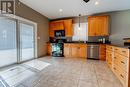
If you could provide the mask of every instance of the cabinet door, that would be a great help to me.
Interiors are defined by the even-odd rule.
[[[79,56],[78,53],[78,48],[77,44],[72,44],[71,47],[71,53],[72,57],[78,57]]]
[[[79,55],[79,57],[83,58],[87,58],[87,45],[80,45],[78,53]]]
[[[108,65],[112,70],[112,52],[111,51],[107,51],[106,54],[107,55],[106,58]]]
[[[70,44],[64,44],[64,56],[66,57],[70,57],[71,55],[71,51]]]
[[[68,19],[70,20],[64,20],[65,35],[66,37],[70,37],[73,36],[73,30],[72,23],[72,19]]]
[[[99,47],[100,55],[100,60],[104,60],[105,62],[106,58],[106,45],[102,44],[100,44],[100,49]]]
[[[54,31],[57,30],[64,30],[64,22],[62,21],[52,21],[54,22],[50,22],[49,25],[49,35],[50,37],[54,37]]]
[[[54,37],[54,30],[53,29],[54,25],[51,21],[49,24],[49,37]]]
[[[56,22],[56,28],[53,30],[64,30],[64,22],[62,21],[58,21],[60,22]]]
[[[49,30],[49,37],[54,37],[54,30],[50,29]]]
[[[103,17],[104,22],[103,22],[102,35],[103,36],[108,36],[109,34],[109,16],[104,16],[106,17]]]
[[[51,55],[52,51],[51,44],[49,42],[47,45],[47,54],[50,55]]]
[[[97,35],[100,36],[107,36],[108,34],[108,16],[100,16],[96,18],[97,26]]]
[[[91,36],[96,36],[96,17],[92,17],[88,18],[88,35]]]
[[[91,36],[108,36],[109,34],[108,26],[110,25],[108,25],[109,19],[108,21],[109,17],[110,16],[92,16],[94,17],[89,17],[88,20],[88,35]]]

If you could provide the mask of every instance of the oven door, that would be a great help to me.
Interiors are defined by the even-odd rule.
[[[63,57],[63,43],[52,43],[52,56],[55,57]]]

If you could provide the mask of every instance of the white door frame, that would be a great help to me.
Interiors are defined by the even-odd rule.
[[[35,49],[34,55],[36,55],[34,56],[35,59],[38,58],[38,55],[37,55],[38,53],[37,53],[37,48],[39,47],[37,46],[37,23],[29,20],[18,16],[19,16],[13,15],[12,14],[10,15],[10,14],[0,14],[0,16],[6,17],[6,18],[10,18],[16,20],[17,24],[16,25],[17,30],[19,30],[20,26],[19,26],[19,23],[20,21],[24,23],[31,24],[34,25],[34,35],[36,36],[34,37],[35,40],[34,41],[36,42],[34,44],[35,45],[35,48],[34,49]],[[18,63],[20,63],[20,60],[18,59]],[[20,58],[19,56],[17,57]],[[19,45],[18,47],[20,47]],[[19,48],[17,48],[19,50]],[[18,36],[18,35],[17,35]],[[19,37],[18,37],[19,38]],[[18,52],[19,53],[19,52]],[[19,54],[18,55],[19,55]]]

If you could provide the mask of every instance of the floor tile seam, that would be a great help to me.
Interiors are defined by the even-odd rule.
[[[26,70],[29,70],[35,73],[41,72],[41,71],[35,68],[25,64],[20,66],[22,66],[23,67],[28,69]]]
[[[78,81],[77,87],[79,86],[80,82],[81,79],[80,79],[83,67],[83,65],[82,63],[81,68],[80,75]]]
[[[95,67],[96,66],[93,66],[95,74],[96,74],[96,78],[98,86],[99,87],[101,87],[101,85],[98,78],[97,73]]]

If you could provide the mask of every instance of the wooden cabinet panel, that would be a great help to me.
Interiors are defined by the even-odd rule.
[[[114,54],[112,53],[114,53],[113,46],[106,45],[106,60],[108,65],[112,70],[113,68],[113,58]]]
[[[50,43],[47,43],[47,54],[50,55],[51,55],[52,51],[52,48]]]
[[[106,48],[107,51],[114,51],[114,50],[113,46],[107,45]]]
[[[78,47],[79,51],[78,49],[79,57],[83,58],[87,58],[87,45],[80,45],[79,49]]]
[[[107,53],[106,51],[107,56],[107,62],[110,61],[108,58],[110,58],[110,57],[109,53],[113,51],[112,55],[113,53],[112,60],[112,68],[111,69],[118,78],[122,84],[123,86],[124,87],[128,87],[130,79],[129,80],[130,76],[129,78],[130,64],[129,60],[130,61],[129,57],[130,59],[129,54],[129,49],[122,48],[113,46],[108,46],[107,44],[107,48],[106,46],[107,50]],[[108,65],[110,66],[109,62]]]
[[[105,62],[106,58],[106,45],[104,44],[100,44],[99,53],[100,51],[100,60],[104,60]]]
[[[54,37],[54,31],[57,30],[64,30],[64,22],[62,21],[52,21],[54,22],[50,22],[49,25],[49,37]]]
[[[64,44],[64,56],[67,57],[71,57],[71,49],[70,44]]]
[[[71,55],[73,57],[79,57],[78,53],[78,49],[79,49],[77,44],[71,44],[71,52],[72,50]]]
[[[100,16],[98,17],[97,17],[96,21],[97,19],[96,23],[97,22],[96,26],[97,24],[97,35],[100,36],[108,36],[109,35],[108,26],[108,16]]]
[[[62,21],[52,21],[54,22],[50,22],[50,29],[53,30],[64,30],[64,22]]]
[[[88,17],[88,35],[91,36],[108,36],[109,34],[109,28],[108,30],[109,26],[109,19],[108,21],[109,17],[110,16],[90,16],[92,17]]]
[[[117,54],[118,53],[124,56],[129,57],[129,49],[121,48],[117,47],[116,46],[114,50]]]
[[[128,73],[128,58],[117,53],[115,53],[114,56],[114,64],[118,65],[118,66],[122,68],[120,69],[122,69],[126,72]]]
[[[114,73],[118,78],[124,87],[128,87],[126,86],[127,84],[127,73],[122,70],[118,65],[114,64],[113,73],[114,71]]]
[[[112,61],[112,52],[108,51],[106,53],[106,58],[108,66],[112,69],[112,64],[113,66]]]
[[[87,58],[87,45],[85,44],[64,44],[64,56],[66,57],[70,57],[83,58]]]
[[[96,17],[89,17],[88,20],[88,35],[91,36],[96,36],[96,27],[97,29],[96,24],[97,26],[96,21]]]
[[[67,19],[69,20],[64,20],[65,35],[67,37],[72,37],[73,36],[73,32],[72,19]]]
[[[50,37],[54,37],[54,31],[57,30],[65,30],[65,36],[68,37],[72,37],[73,36],[73,32],[72,19],[66,19],[68,20],[63,20],[53,21],[49,23],[49,35]]]

